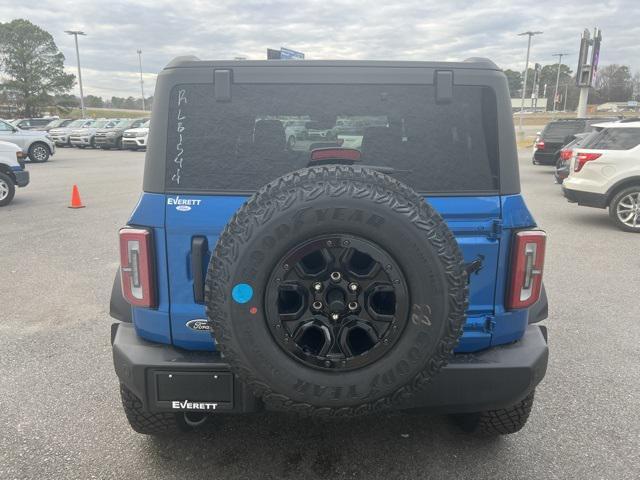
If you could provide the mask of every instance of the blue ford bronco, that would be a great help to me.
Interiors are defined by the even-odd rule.
[[[516,144],[506,77],[494,63],[483,58],[454,63],[346,61],[201,61],[191,56],[174,59],[158,76],[140,200],[119,235],[121,265],[114,283],[111,302],[113,358],[126,416],[134,431],[154,435],[197,429],[214,416],[275,410],[316,417],[350,417],[398,410],[448,413],[466,431],[488,435],[511,434],[524,426],[531,411],[535,388],[546,372],[548,353],[545,328],[535,324],[547,316],[547,302],[542,281],[545,241],[521,195]]]

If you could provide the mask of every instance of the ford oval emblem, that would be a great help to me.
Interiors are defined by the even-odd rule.
[[[203,319],[194,319],[194,320],[187,321],[186,326],[193,330],[198,331],[209,331],[210,329],[209,324],[208,326],[208,321]]]
[[[176,210],[183,212],[190,211],[191,209],[191,207],[187,205],[178,205],[177,207],[176,205]]]

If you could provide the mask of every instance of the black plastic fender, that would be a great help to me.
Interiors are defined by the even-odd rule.
[[[124,298],[122,293],[121,282],[120,269],[118,269],[114,279],[110,302],[110,316],[122,322],[132,323],[132,313],[131,306]]]
[[[540,296],[537,302],[532,305],[529,310],[528,323],[531,324],[536,323],[548,318],[548,302],[545,288],[543,282],[541,289]]]

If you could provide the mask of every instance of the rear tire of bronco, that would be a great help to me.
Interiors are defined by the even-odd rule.
[[[468,296],[467,277],[458,243],[439,214],[408,186],[368,167],[325,166],[304,169],[282,177],[265,186],[239,209],[221,234],[209,266],[206,285],[206,306],[212,333],[234,372],[270,409],[290,411],[307,416],[357,416],[385,410],[402,403],[426,386],[446,363],[462,332]]]
[[[136,395],[123,384],[120,384],[120,389],[122,404],[128,421],[133,430],[139,433],[147,435],[171,435],[179,433],[187,433],[198,429],[207,423],[209,416],[204,414],[193,413],[154,413],[144,410],[142,403]]]
[[[535,390],[521,401],[514,405],[503,409],[485,411],[476,413],[452,415],[453,421],[465,432],[480,436],[487,437],[516,433],[524,427],[529,417],[533,403]]]

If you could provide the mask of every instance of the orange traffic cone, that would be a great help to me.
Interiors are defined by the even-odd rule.
[[[72,190],[71,205],[67,208],[71,208],[75,209],[79,208],[83,208],[85,207],[82,203],[80,197],[79,191],[77,185],[74,184]]]

